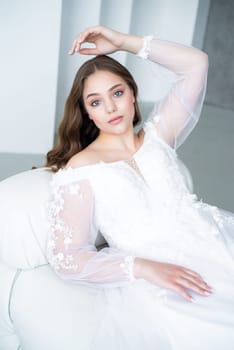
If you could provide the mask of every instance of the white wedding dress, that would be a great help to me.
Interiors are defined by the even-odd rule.
[[[51,186],[50,216],[51,230],[48,245],[48,258],[56,273],[68,283],[80,284],[80,288],[90,286],[96,294],[96,301],[92,314],[87,313],[86,318],[91,320],[94,313],[98,320],[95,329],[90,330],[90,346],[84,349],[133,350],[151,349],[166,350],[221,350],[234,348],[234,214],[204,203],[198,200],[195,194],[191,194],[179,169],[176,150],[189,134],[197,122],[204,97],[207,67],[207,61],[198,50],[156,39],[147,38],[139,55],[172,70],[178,76],[169,93],[158,105],[143,126],[145,133],[143,143],[130,160],[104,161],[75,168],[61,169],[54,175]],[[213,293],[209,296],[203,296],[190,292],[194,298],[194,302],[187,301],[174,292],[161,288],[142,279],[135,279],[133,275],[133,265],[135,256],[163,262],[169,262],[187,267],[199,273],[208,284],[213,287]],[[95,242],[99,229],[110,246],[99,251],[95,247]],[[77,349],[82,350],[82,336],[77,328]]]

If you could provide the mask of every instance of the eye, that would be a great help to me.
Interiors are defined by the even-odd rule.
[[[121,90],[117,90],[119,91],[115,91],[114,96],[118,97],[122,95],[123,93],[123,91]]]
[[[98,106],[100,104],[100,100],[95,100],[91,102],[91,106],[94,107]]]

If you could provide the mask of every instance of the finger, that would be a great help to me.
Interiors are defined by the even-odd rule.
[[[73,55],[74,53],[79,51],[80,45],[80,43],[78,37],[73,41],[73,42],[71,47],[69,51],[69,54]]]
[[[79,51],[81,43],[83,43],[85,40],[86,34],[85,32],[81,32],[75,39],[73,42],[69,52],[69,54],[74,54],[74,53]]]
[[[87,29],[84,32],[80,33],[79,37],[76,39],[80,42],[78,43],[91,42],[95,41],[96,37],[102,32],[95,27],[92,27]]]
[[[186,268],[182,268],[182,269],[184,272],[196,277],[201,278],[202,278],[201,275],[194,271],[190,269]]]
[[[82,43],[87,42],[93,42],[95,41],[95,37],[97,37],[97,35],[101,34],[101,27],[99,26],[94,26],[96,27],[92,27],[88,28],[82,32],[77,36],[73,42],[70,51],[69,49],[69,54],[73,54],[76,52],[80,52],[80,47]],[[90,53],[85,53],[85,54],[89,54]],[[82,53],[84,54],[84,52]]]
[[[191,302],[192,301],[194,301],[193,297],[187,292],[185,290],[182,286],[175,284],[171,289],[175,291],[185,299]]]
[[[186,271],[187,272],[183,272],[182,278],[183,277],[186,279],[188,279],[195,283],[197,283],[203,287],[203,288],[211,291],[212,289],[212,287],[207,284],[199,274],[194,273],[192,274]]]
[[[190,280],[182,278],[179,278],[181,279],[176,282],[183,287],[185,287],[203,296],[209,296],[211,293],[211,291],[210,291],[205,288],[204,288],[202,284],[199,284]]]
[[[91,55],[97,55],[99,54],[99,50],[98,52],[97,48],[80,48],[79,52],[80,54]]]
[[[73,55],[75,52],[76,45],[76,41],[73,41],[72,45],[68,53],[71,55]]]
[[[188,279],[192,282],[199,285],[199,286],[205,290],[209,291],[210,292],[212,291],[212,287],[210,286],[202,279],[188,275],[187,275],[183,277],[187,279]]]
[[[183,270],[187,276],[191,276],[196,279],[196,280],[201,282],[205,284],[208,288],[212,289],[212,287],[208,285],[202,277],[201,275],[194,271],[186,268],[183,268]]]

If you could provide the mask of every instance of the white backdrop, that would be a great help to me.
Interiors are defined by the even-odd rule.
[[[67,53],[72,40],[78,32],[88,26],[100,23],[111,26],[115,29],[138,34],[146,34],[150,33],[191,44],[194,30],[198,0],[145,0],[107,0],[71,0],[67,1],[57,0],[23,0],[19,1],[9,0],[0,0],[0,29],[1,57],[0,74],[1,78],[0,91],[0,126],[0,153],[45,154],[52,146],[56,127],[55,118],[59,120],[63,112],[64,103],[76,71],[79,66],[86,58],[77,57],[69,57]],[[131,71],[135,74],[140,87],[141,100],[155,100],[155,94],[146,94],[145,91],[154,91],[155,80],[146,81],[145,77],[140,75],[136,61],[126,60],[126,55],[116,55],[122,63],[126,62]],[[183,23],[182,27],[178,24]]]
[[[23,0],[19,1],[11,0],[0,0],[0,40],[1,54],[0,75],[1,79],[0,90],[0,152],[21,153],[44,153],[52,146],[53,142],[56,96],[57,85],[60,31],[61,8],[62,0]]]
[[[77,33],[86,27],[100,23],[112,27],[117,30],[143,35],[151,34],[168,40],[172,40],[202,48],[209,9],[210,0],[69,0],[0,0],[0,78],[0,180],[6,177],[45,163],[45,154],[52,148],[57,127],[63,113],[64,104],[77,69],[86,58],[78,55],[71,58],[68,54],[70,44]],[[233,123],[233,112],[204,107],[201,120],[195,130],[183,146],[179,150],[179,154],[192,172],[196,193],[206,201],[234,211],[233,195],[231,189],[233,182],[233,167],[228,160],[232,157],[227,152],[234,148],[230,146]],[[133,56],[120,53],[115,56],[130,69],[137,81],[140,89],[140,100],[144,102],[143,107],[147,109],[160,93],[155,88],[155,78],[144,63]],[[211,148],[208,140],[215,139],[222,140],[222,148],[216,141]],[[227,160],[215,169],[216,159]],[[164,87],[161,83],[160,90]]]

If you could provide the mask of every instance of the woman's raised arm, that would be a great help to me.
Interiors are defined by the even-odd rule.
[[[161,101],[157,102],[151,115],[159,136],[172,147],[176,149],[182,144],[198,122],[205,95],[208,66],[208,57],[206,53],[195,48],[167,41],[146,37],[142,49],[138,54],[143,58],[147,58],[153,62],[162,66],[175,73],[175,78],[172,84],[169,92]]]
[[[74,41],[70,50],[70,54],[78,53],[87,55],[91,55],[109,54],[118,51],[125,51],[137,54],[143,58],[147,58],[151,61],[175,73],[176,77],[168,94],[160,101],[156,104],[152,114],[152,118],[159,136],[173,148],[178,148],[184,141],[198,122],[205,95],[208,66],[208,57],[206,53],[195,48],[168,41],[150,37],[144,37],[121,33],[102,26],[96,26],[87,29],[78,35]],[[94,47],[83,47],[84,43],[92,43]]]

